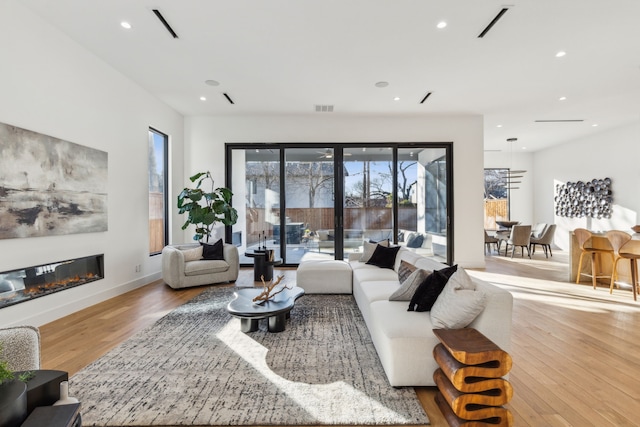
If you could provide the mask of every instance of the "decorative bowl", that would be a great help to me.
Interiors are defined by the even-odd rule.
[[[636,225],[632,227],[632,230],[636,233],[640,233],[640,225]]]

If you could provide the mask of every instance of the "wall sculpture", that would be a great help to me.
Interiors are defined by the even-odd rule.
[[[566,217],[590,217],[599,219],[604,218],[611,218],[612,204],[613,201],[610,178],[594,179],[585,182],[579,181],[556,185],[555,208],[555,212],[557,216]]]

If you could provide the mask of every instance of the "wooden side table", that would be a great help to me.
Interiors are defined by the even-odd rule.
[[[433,329],[434,333],[441,342],[433,350],[434,357],[440,368],[434,372],[434,379],[439,390],[436,396],[436,401],[448,424],[453,427],[466,426],[513,426],[513,417],[509,410],[501,406],[508,403],[513,395],[513,389],[510,383],[502,377],[508,373],[512,366],[512,360],[509,354],[504,351],[477,330],[470,328],[462,329]]]

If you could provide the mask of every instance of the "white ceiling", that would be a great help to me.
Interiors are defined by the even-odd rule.
[[[517,137],[519,146],[531,151],[640,120],[640,0],[523,0],[506,3],[491,0],[51,0],[22,0],[28,7],[116,69],[184,115],[249,114],[414,115],[460,114],[480,114],[485,116],[485,150],[508,150],[506,138]],[[477,37],[504,6],[510,8],[483,39]],[[151,10],[158,8],[180,38],[173,39]],[[315,113],[315,104],[334,105],[334,113]],[[585,120],[567,123],[538,123],[534,120],[567,120]],[[131,22],[131,30],[122,29],[120,21]],[[374,87],[378,81],[388,81],[388,88]],[[207,79],[217,80],[220,86],[205,85]],[[442,19],[449,25],[439,30],[436,25]],[[231,105],[221,93],[227,93],[236,104]],[[428,91],[433,93],[425,103],[419,104]],[[566,50],[566,57],[556,58],[555,53]]]

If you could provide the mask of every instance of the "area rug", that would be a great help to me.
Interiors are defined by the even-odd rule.
[[[309,295],[299,298],[283,333],[266,332],[266,321],[260,321],[260,331],[245,334],[240,331],[240,321],[227,314],[225,307],[232,298],[232,288],[213,288],[173,311],[73,376],[70,381],[70,392],[82,402],[83,425],[90,426],[332,425],[383,425],[428,424],[429,420],[412,388],[394,388],[389,385],[362,317],[351,295]]]

